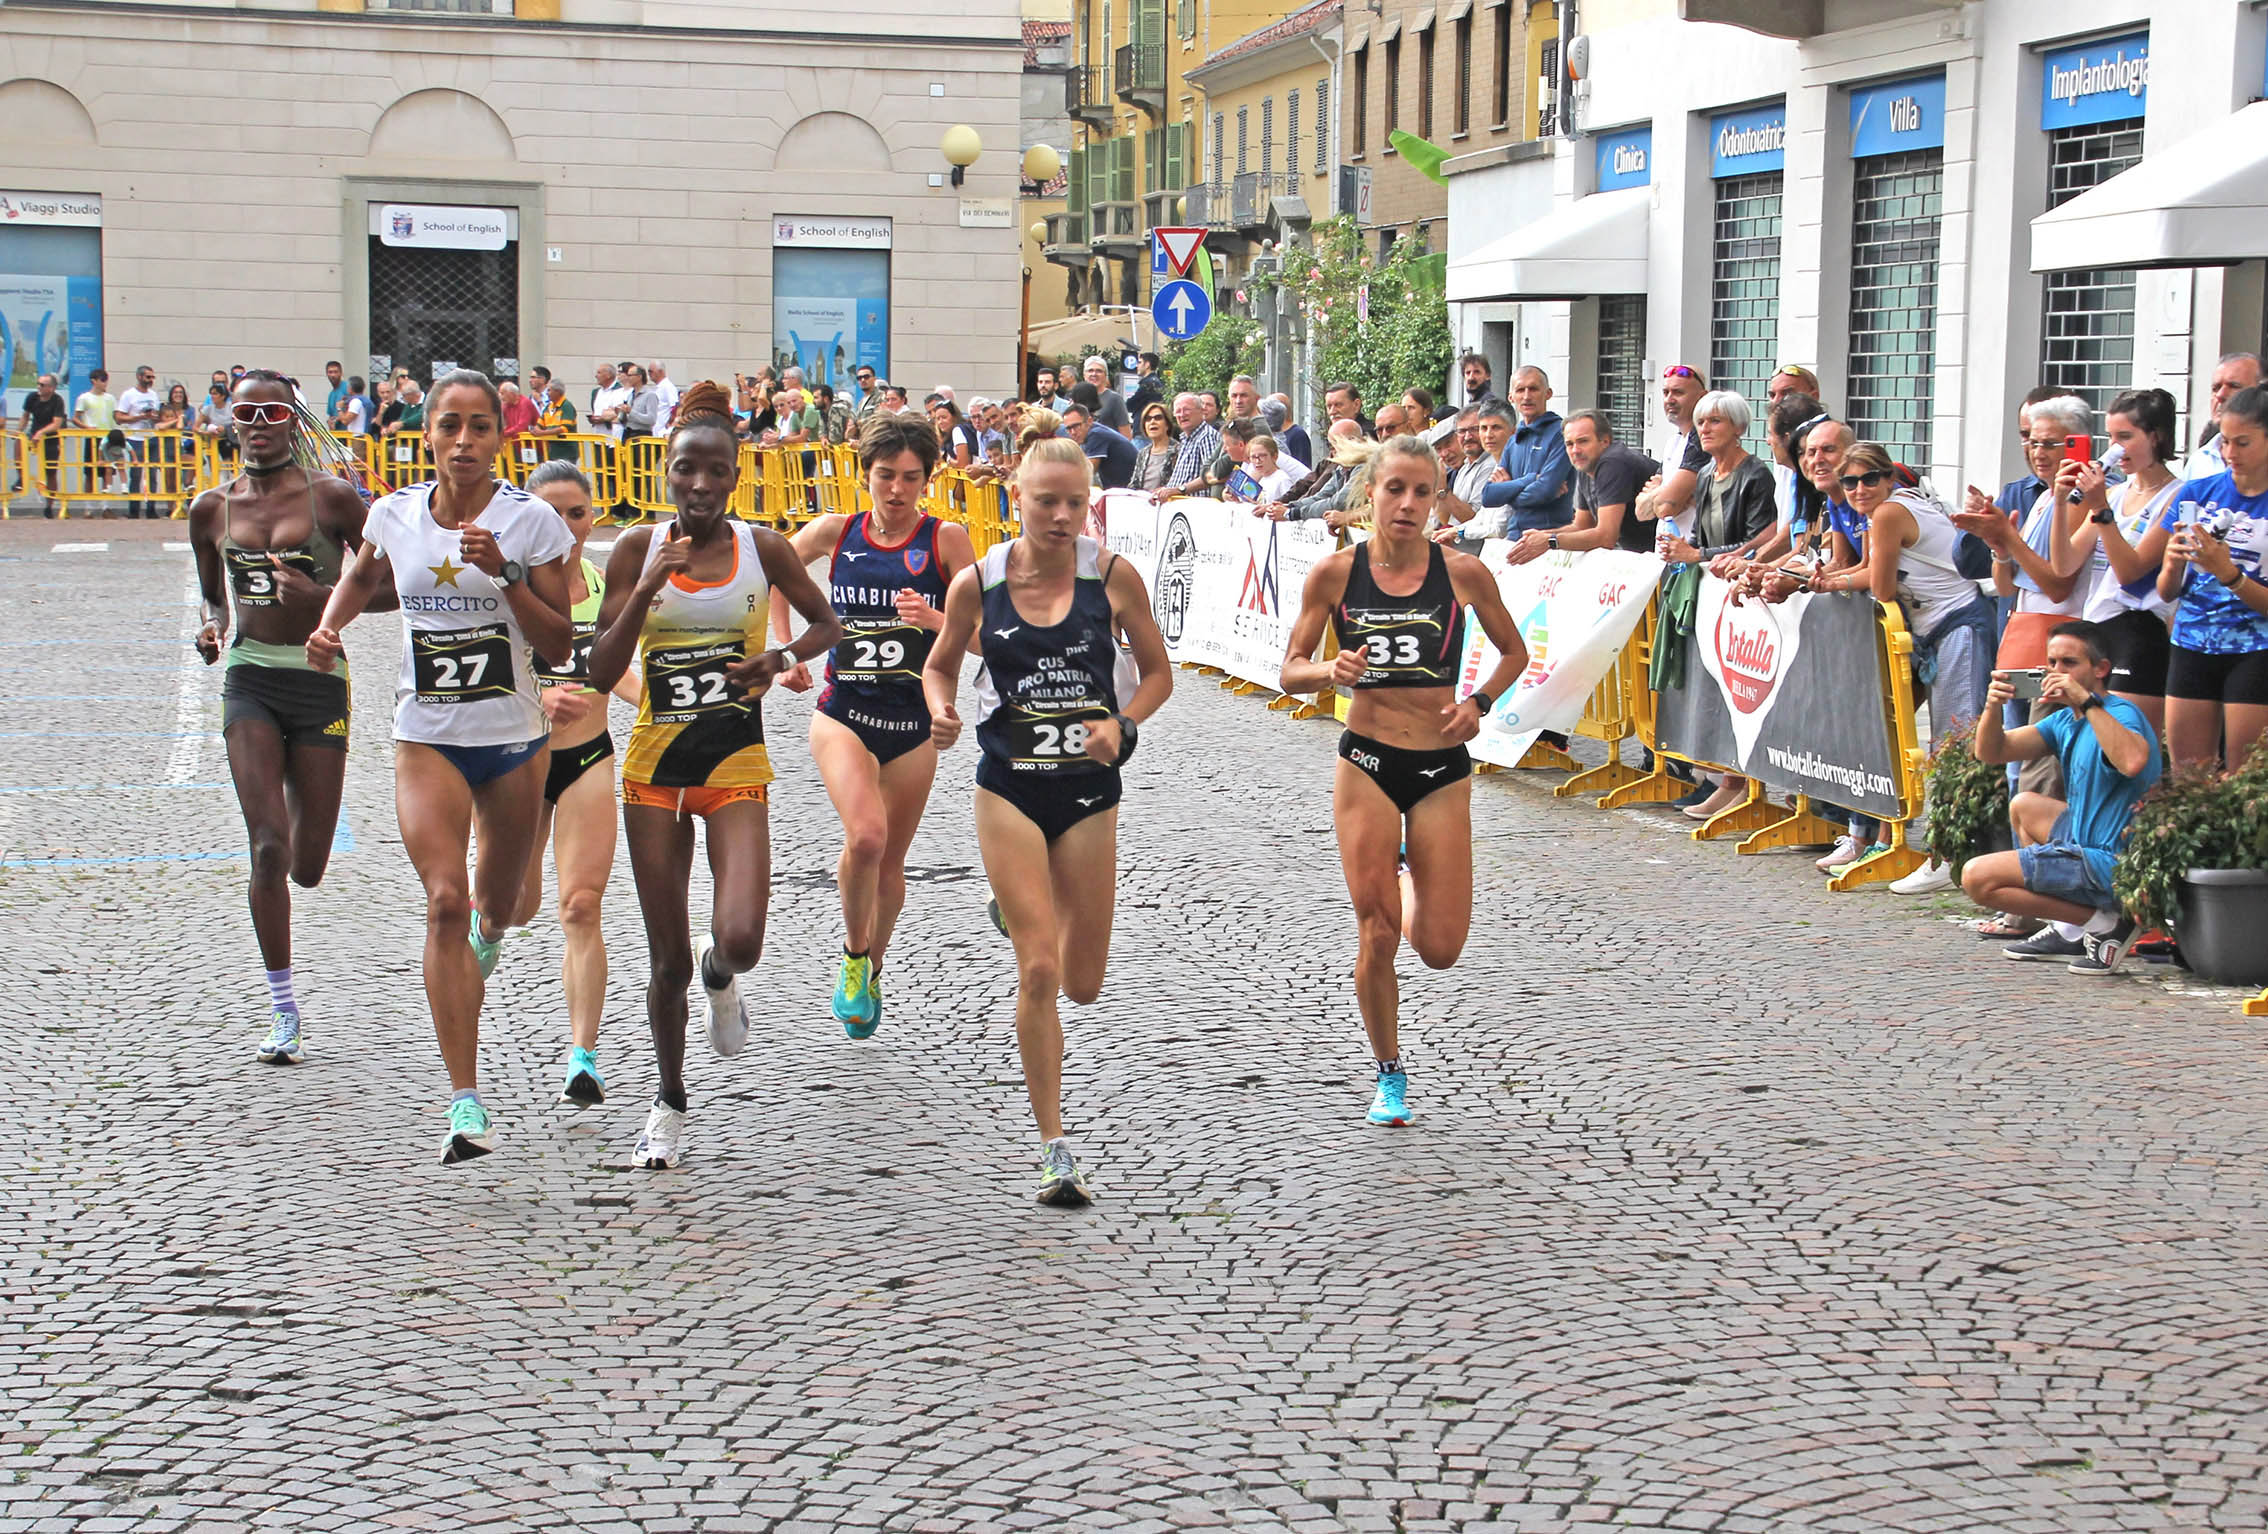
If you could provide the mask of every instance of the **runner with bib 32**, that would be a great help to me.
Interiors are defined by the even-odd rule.
[[[1287,694],[1353,688],[1334,784],[1334,813],[1344,872],[1358,919],[1357,1001],[1376,1061],[1377,1082],[1368,1117],[1373,1124],[1404,1125],[1412,1121],[1398,1035],[1399,988],[1394,964],[1404,936],[1428,968],[1445,969],[1457,962],[1469,932],[1472,905],[1471,762],[1466,749],[1496,698],[1515,684],[1527,661],[1526,647],[1491,574],[1479,559],[1432,544],[1425,531],[1444,476],[1434,449],[1415,436],[1397,436],[1378,448],[1351,500],[1367,499],[1371,538],[1319,560],[1308,576],[1279,683]],[[1469,699],[1454,699],[1468,607],[1502,658]],[[1328,624],[1341,648],[1332,660],[1313,659]],[[1396,869],[1406,846],[1407,875]]]

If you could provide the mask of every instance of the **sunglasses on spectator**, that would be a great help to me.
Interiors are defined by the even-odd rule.
[[[235,403],[232,407],[232,418],[237,424],[254,425],[280,425],[289,423],[295,415],[294,406],[283,402],[256,401]]]
[[[1666,378],[1676,378],[1699,379],[1698,371],[1687,365],[1679,364],[1674,364],[1664,368],[1662,376]]]
[[[1815,376],[1813,369],[1804,364],[1783,362],[1776,369],[1776,374],[1802,375],[1808,377]]]
[[[1847,491],[1861,486],[1874,487],[1891,477],[1888,471],[1867,471],[1859,474],[1848,474],[1840,476],[1840,484]]]

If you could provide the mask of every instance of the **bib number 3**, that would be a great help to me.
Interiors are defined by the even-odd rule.
[[[506,625],[498,624],[463,629],[410,631],[413,677],[417,699],[420,703],[453,704],[484,698],[512,696],[516,690],[512,671],[510,642]]]

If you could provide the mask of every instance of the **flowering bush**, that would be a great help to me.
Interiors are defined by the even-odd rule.
[[[1396,243],[1383,262],[1376,259],[1352,217],[1340,216],[1314,226],[1314,248],[1286,250],[1281,285],[1303,309],[1309,326],[1316,391],[1342,380],[1356,385],[1371,408],[1417,385],[1442,399],[1455,355],[1445,297],[1445,260],[1428,249],[1429,226],[1422,225]],[[1368,287],[1368,320],[1361,319],[1363,288]]]

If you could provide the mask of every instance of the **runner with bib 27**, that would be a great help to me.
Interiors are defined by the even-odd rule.
[[[1092,474],[1082,448],[1067,437],[1034,441],[1018,468],[1014,491],[1023,533],[956,577],[947,596],[944,626],[929,654],[924,680],[937,745],[949,749],[963,729],[955,704],[963,660],[980,630],[985,663],[978,680],[977,834],[987,876],[1018,962],[1016,1028],[1028,1094],[1042,1142],[1038,1201],[1071,1208],[1088,1202],[1093,1192],[1061,1127],[1062,1038],[1057,991],[1083,1006],[1094,1002],[1103,984],[1113,921],[1120,767],[1135,751],[1138,729],[1171,695],[1171,665],[1142,581],[1130,563],[1081,535],[1088,515]],[[1115,635],[1123,633],[1132,650],[1135,677],[1128,677]]]
[[[1376,1061],[1377,1082],[1368,1117],[1373,1124],[1404,1125],[1412,1121],[1398,1035],[1399,988],[1394,963],[1404,936],[1428,968],[1446,969],[1458,961],[1469,931],[1472,905],[1471,762],[1464,743],[1475,737],[1494,700],[1515,684],[1527,661],[1527,649],[1490,573],[1477,558],[1432,544],[1425,531],[1444,476],[1434,449],[1415,436],[1395,436],[1376,451],[1353,500],[1367,499],[1371,538],[1319,560],[1308,576],[1279,683],[1287,694],[1353,688],[1334,781],[1334,813],[1343,869],[1358,919],[1357,1001]],[[1468,607],[1502,658],[1471,697],[1460,703],[1454,697]],[[1313,659],[1328,624],[1340,648],[1333,660]],[[1406,847],[1407,875],[1397,871],[1399,850]]]

